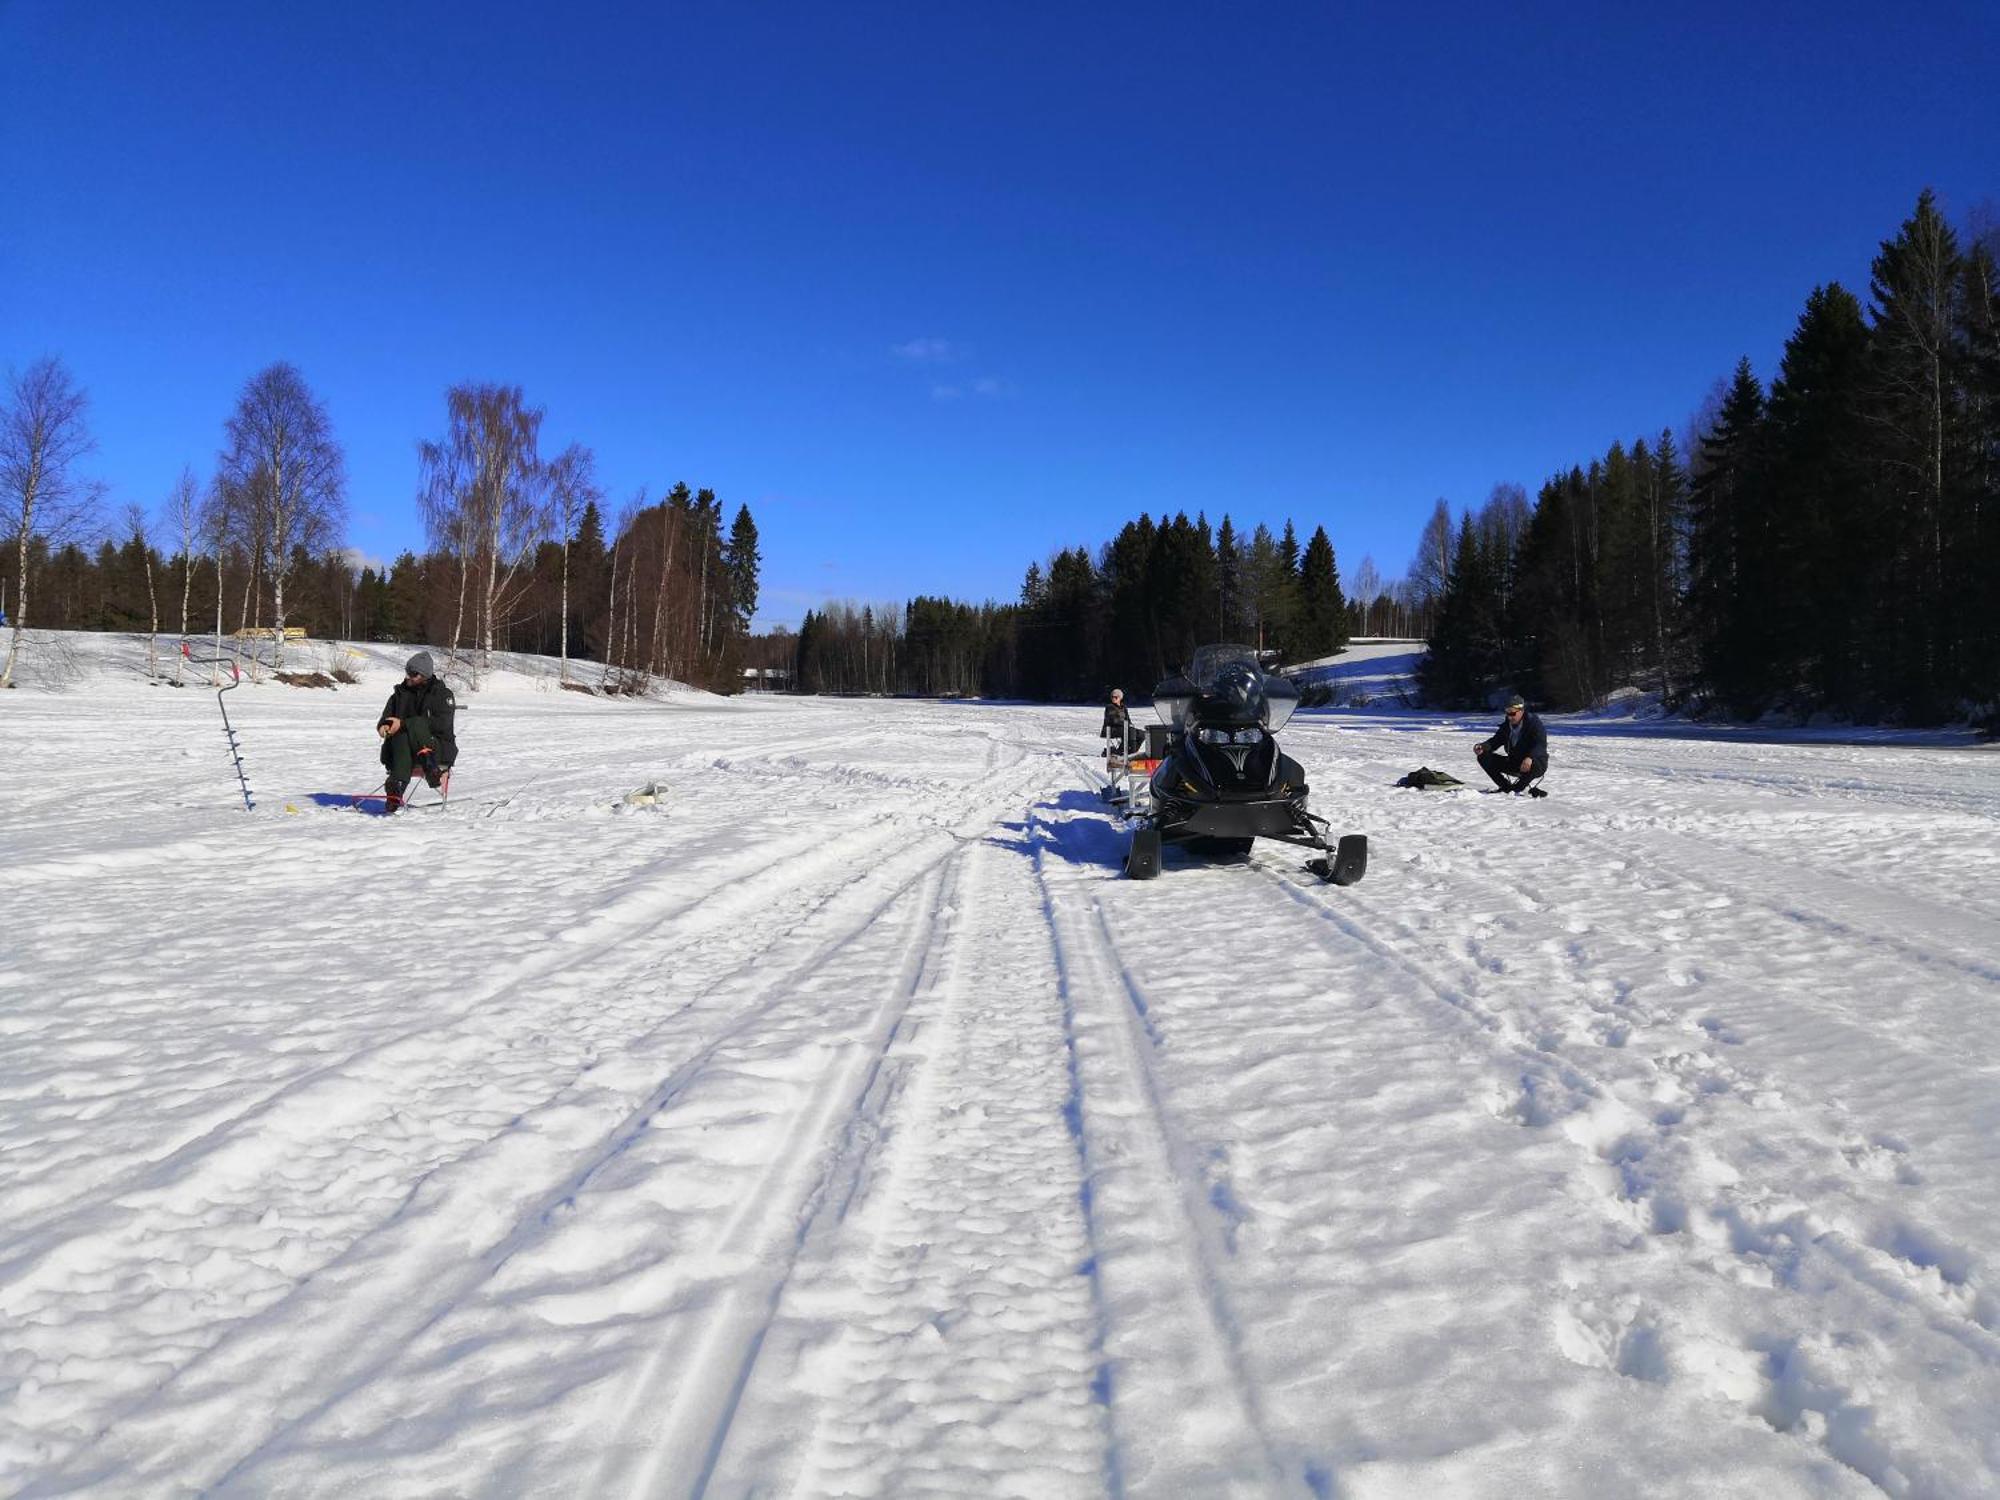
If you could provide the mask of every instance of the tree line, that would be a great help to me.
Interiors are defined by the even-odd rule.
[[[1240,640],[1296,662],[1337,653],[1370,608],[1389,618],[1399,607],[1386,589],[1365,608],[1351,607],[1342,591],[1335,548],[1321,525],[1302,548],[1290,520],[1278,537],[1261,524],[1245,540],[1226,514],[1219,526],[1179,513],[1156,521],[1144,513],[1096,551],[1080,545],[1028,566],[1017,602],[976,604],[925,596],[885,607],[836,603],[808,613],[798,633],[765,638],[754,647],[759,664],[789,667],[793,684],[802,692],[956,694],[1077,702],[1100,698],[1115,684],[1139,696],[1188,660],[1197,644]],[[1362,571],[1380,585],[1371,561]]]
[[[2000,233],[1954,233],[1929,191],[1873,259],[1867,304],[1836,282],[1812,290],[1768,387],[1744,358],[1682,444],[1666,429],[1549,478],[1531,508],[1518,494],[1501,494],[1453,526],[1441,507],[1426,527],[1413,572],[1429,575],[1433,618],[1422,676],[1427,696],[1442,704],[1476,704],[1513,687],[1560,708],[1590,706],[1625,685],[1657,692],[1670,704],[1746,717],[1773,711],[1921,724],[2000,714],[2000,621],[1991,603],[2000,565]]]
[[[565,681],[573,658],[601,663],[603,684],[630,692],[661,676],[732,690],[757,599],[761,556],[756,523],[745,505],[726,529],[715,492],[676,483],[654,504],[641,491],[607,524],[591,451],[576,442],[543,454],[543,410],[528,405],[519,386],[472,382],[448,389],[441,435],[419,442],[415,506],[427,544],[383,567],[356,565],[344,543],[346,466],[323,405],[293,366],[279,362],[249,379],[227,419],[213,477],[205,484],[185,469],[155,514],[136,504],[108,517],[103,488],[78,473],[91,448],[86,396],[59,360],[42,358],[13,380],[0,401],[0,610],[9,628],[0,686],[9,686],[28,628],[131,630],[269,641],[276,668],[283,668],[288,626],[322,638],[431,642],[474,679],[495,649],[557,655]]]

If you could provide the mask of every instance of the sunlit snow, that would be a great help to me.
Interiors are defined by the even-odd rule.
[[[1395,789],[1418,764],[1478,779],[1470,747],[1488,721],[1416,711],[1305,711],[1284,735],[1336,830],[1371,836],[1367,880],[1338,890],[1304,873],[1302,850],[1262,843],[1247,866],[1168,860],[1156,882],[1123,879],[1124,834],[1097,795],[1096,708],[671,695],[639,703],[558,691],[546,663],[518,663],[465,693],[451,806],[380,819],[343,805],[380,782],[371,727],[403,652],[362,646],[363,684],[334,691],[249,684],[227,697],[258,806],[245,813],[211,690],[150,685],[130,638],[71,636],[43,647],[0,709],[0,1488],[28,1495],[1389,1496],[1970,1496],[2000,1492],[2000,763],[1967,737],[1764,733],[1554,717],[1548,800]]]

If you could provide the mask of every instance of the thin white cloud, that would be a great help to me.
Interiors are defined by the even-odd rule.
[[[957,385],[941,384],[932,386],[931,393],[933,400],[944,402],[958,400],[965,392]]]
[[[949,340],[935,337],[920,337],[892,347],[891,352],[900,359],[916,363],[947,363],[957,358],[960,352]]]
[[[1015,395],[1017,390],[1012,383],[996,377],[977,378],[970,387],[975,395],[988,398],[1000,398]]]

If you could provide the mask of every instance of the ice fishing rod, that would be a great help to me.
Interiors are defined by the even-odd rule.
[[[254,812],[254,800],[242,754],[239,738],[230,721],[223,695],[241,685],[241,672],[235,661],[226,657],[195,658],[192,654],[190,643],[184,638],[180,643],[181,654],[190,663],[196,665],[227,666],[231,674],[230,682],[217,689],[217,697],[229,750],[238,778],[247,811]]]

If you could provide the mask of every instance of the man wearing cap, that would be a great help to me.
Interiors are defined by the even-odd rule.
[[[434,664],[429,652],[419,651],[407,660],[404,680],[393,689],[376,727],[383,742],[381,760],[388,773],[384,788],[389,812],[398,810],[413,772],[421,774],[429,785],[436,788],[455,759],[455,700],[451,689],[434,674]]]
[[[1522,697],[1516,693],[1508,699],[1500,725],[1494,734],[1474,747],[1476,758],[1500,791],[1544,795],[1536,784],[1545,774],[1549,764],[1546,731],[1538,716],[1528,711]]]

